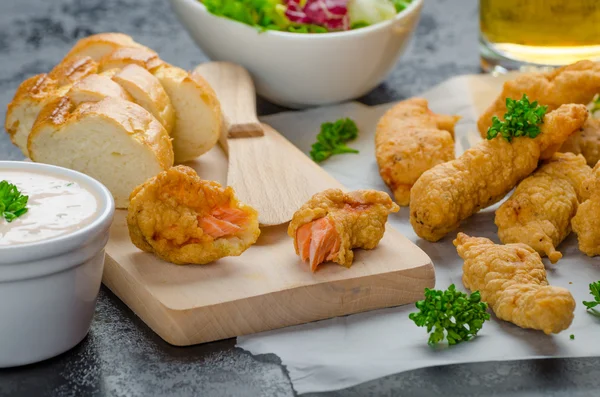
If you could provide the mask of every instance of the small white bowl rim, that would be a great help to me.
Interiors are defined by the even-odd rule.
[[[339,31],[324,33],[296,33],[283,31],[271,30],[259,31],[253,27],[238,21],[228,18],[215,15],[209,12],[203,3],[198,0],[178,0],[180,1],[187,2],[212,17],[221,19],[229,23],[234,23],[258,34],[293,39],[324,40],[340,38],[352,38],[356,36],[363,35],[385,29],[394,23],[401,20],[421,6],[424,0],[412,0],[410,4],[403,10],[397,14],[394,18],[373,24],[369,26],[357,29],[344,31]]]
[[[35,170],[43,172],[46,171],[51,175],[63,178],[71,176],[85,180],[94,191],[103,207],[93,222],[74,232],[59,236],[30,243],[19,244],[12,246],[0,246],[0,256],[2,252],[12,252],[31,249],[43,249],[50,245],[59,244],[65,241],[77,238],[88,233],[101,226],[109,219],[113,216],[115,209],[113,197],[109,190],[101,183],[95,179],[87,175],[80,172],[62,167],[47,164],[24,161],[0,161],[0,170],[7,166],[9,170]],[[0,266],[6,266],[11,264],[6,264],[0,263]]]

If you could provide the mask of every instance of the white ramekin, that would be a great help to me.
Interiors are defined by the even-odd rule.
[[[81,173],[59,167],[38,163],[11,161],[0,161],[0,171],[17,170],[44,173],[74,181],[91,190],[99,201],[99,209],[97,217],[92,223],[73,233],[28,244],[0,247],[0,368],[29,364],[53,357],[66,351],[78,344],[88,333],[94,313],[102,276],[104,261],[104,248],[108,240],[110,226],[114,213],[114,202],[111,194],[101,183]]]
[[[391,71],[399,57],[403,54],[418,22],[423,0],[415,0],[393,19],[355,30],[320,34],[302,34],[274,31],[260,32],[245,24],[211,14],[199,0],[170,0],[174,11],[195,42],[211,60],[237,63],[248,69],[254,80],[258,94],[275,103],[294,108],[329,104],[356,98],[366,94],[382,82]]]

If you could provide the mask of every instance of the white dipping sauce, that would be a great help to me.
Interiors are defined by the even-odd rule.
[[[4,180],[16,186],[22,194],[29,196],[27,206],[28,212],[9,223],[4,218],[0,216],[0,246],[8,246],[29,243],[49,239],[74,232],[90,224],[97,218],[99,201],[92,192],[75,182],[47,174],[23,171],[0,171],[0,181]]]

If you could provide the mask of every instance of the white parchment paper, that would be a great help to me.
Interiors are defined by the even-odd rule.
[[[238,338],[238,346],[254,354],[275,353],[287,368],[295,390],[300,393],[336,390],[402,371],[441,364],[550,357],[600,356],[600,320],[586,312],[581,300],[590,300],[587,284],[600,279],[600,258],[589,258],[578,251],[576,238],[573,233],[559,248],[565,257],[554,266],[545,260],[550,283],[568,288],[573,294],[577,303],[574,322],[569,329],[557,335],[548,336],[539,331],[525,330],[492,317],[473,341],[450,347],[445,345],[434,348],[428,347],[426,330],[415,326],[408,318],[409,313],[415,311],[414,305],[408,305],[322,321]],[[274,115],[263,119],[308,154],[321,123],[347,116],[355,119],[361,132],[357,141],[350,145],[360,150],[360,155],[335,156],[322,164],[324,168],[350,189],[370,188],[388,191],[379,176],[374,154],[374,131],[379,118],[392,104],[372,108],[356,103]],[[457,155],[479,139],[476,129],[476,115],[482,104],[474,102],[469,80],[460,78],[445,83],[424,94],[433,110],[441,113],[460,114],[463,118],[457,127]],[[444,289],[453,283],[462,291],[462,262],[451,242],[457,233],[451,233],[436,244],[417,238],[408,221],[408,208],[402,208],[400,213],[390,217],[390,223],[425,251],[431,257],[436,269],[436,288]],[[498,242],[494,220],[495,205],[472,217],[459,229],[470,235],[483,236]]]

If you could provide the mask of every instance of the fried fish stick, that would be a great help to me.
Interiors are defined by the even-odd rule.
[[[560,148],[560,152],[570,152],[576,154],[582,154],[585,158],[589,166],[592,167],[600,160],[600,119],[596,119],[590,117],[584,125],[582,130],[576,132],[571,136],[567,140]]]
[[[512,323],[520,327],[540,330],[547,334],[558,333],[568,328],[574,317],[575,301],[568,289],[548,285],[545,269],[540,256],[530,247],[524,244],[497,245],[487,238],[471,237],[460,232],[454,241],[458,254],[464,260],[463,271],[463,285],[472,291],[480,290],[482,301],[487,302],[498,318]]]
[[[584,187],[590,197],[580,205],[575,216],[572,221],[572,225],[574,232],[578,235],[579,250],[589,256],[593,256],[600,255],[600,162],[598,162],[594,168],[592,176],[584,183]]]
[[[176,264],[205,264],[227,256],[239,256],[249,247],[256,242],[260,234],[257,211],[251,207],[238,201],[231,187],[224,188],[216,182],[201,180],[193,169],[185,166],[176,166],[153,177],[138,187],[131,193],[127,221],[130,237],[133,243],[144,251],[153,253],[161,259]]]
[[[570,153],[556,153],[531,175],[522,181],[508,200],[502,204],[496,212],[495,222],[498,227],[498,235],[503,244],[516,243],[524,243],[531,247],[542,256],[547,256],[552,263],[556,263],[563,255],[555,249],[568,235],[571,231],[571,220],[575,214],[579,204],[587,195],[583,182],[590,178],[592,173],[583,156]]]
[[[500,200],[519,182],[535,170],[539,160],[549,158],[571,134],[582,126],[588,115],[585,105],[563,105],[558,109],[545,115],[540,134],[536,138],[518,137],[509,142],[501,137],[483,141],[467,150],[464,154],[455,160],[440,164],[425,172],[417,181],[411,190],[410,221],[417,235],[430,241],[437,241],[459,226],[461,222],[480,210],[489,206]]]
[[[387,193],[373,190],[361,190],[345,193],[338,189],[329,189],[315,195],[296,212],[293,217],[288,229],[288,235],[294,239],[294,245],[296,252],[303,261],[308,261],[312,272],[316,271],[318,265],[326,261],[332,261],[349,268],[353,262],[354,254],[352,249],[356,248],[369,249],[375,248],[385,233],[385,226],[389,213],[396,212],[400,209],[390,198]]]
[[[381,177],[386,184],[393,192],[396,202],[402,206],[408,206],[410,197],[410,189],[423,172],[438,164],[454,159],[454,126],[461,117],[437,114],[429,111],[427,99],[419,98],[412,98],[398,103],[384,114],[377,125],[375,141],[376,145],[376,156]]]
[[[520,99],[525,93],[531,101],[537,101],[542,105],[548,106],[548,111],[554,110],[564,104],[587,104],[591,102],[596,94],[600,92],[600,62],[585,60],[544,73],[530,73],[505,82],[501,93],[492,104],[480,117],[478,121],[478,126],[481,136],[485,138],[488,130],[491,125],[493,115],[502,118],[506,111],[506,98]]]

